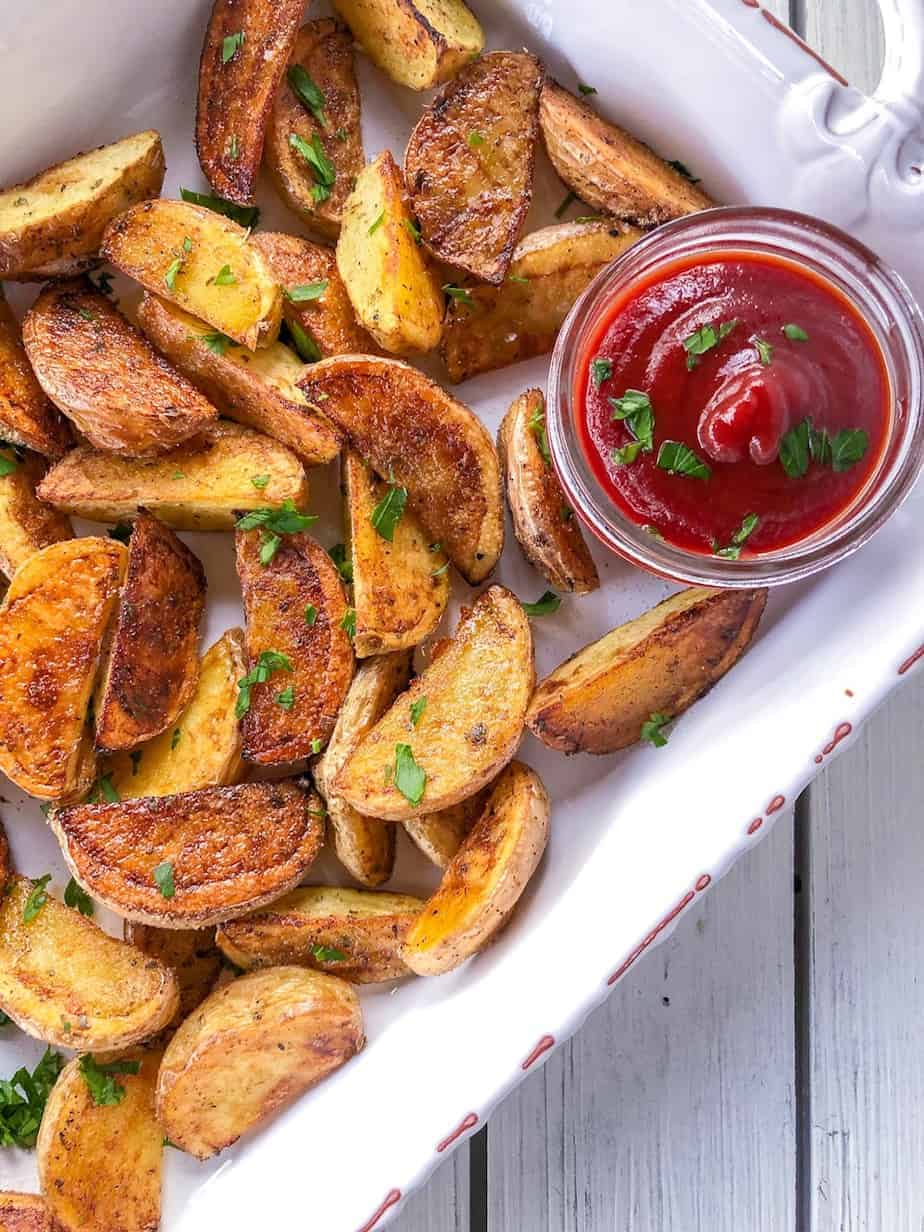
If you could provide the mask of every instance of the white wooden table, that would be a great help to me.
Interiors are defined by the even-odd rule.
[[[917,965],[924,953],[924,677],[917,675],[869,722],[860,741],[820,777],[766,840],[685,917],[672,938],[635,967],[579,1034],[503,1104],[483,1131],[440,1169],[395,1222],[396,1232],[923,1232],[924,1215],[924,982]],[[870,86],[878,76],[882,42],[874,0],[763,0],[860,86]]]

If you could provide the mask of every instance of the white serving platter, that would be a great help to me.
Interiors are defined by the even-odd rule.
[[[883,532],[860,553],[816,581],[774,594],[757,642],[739,666],[677,725],[666,750],[638,749],[612,759],[560,758],[527,736],[520,754],[541,772],[554,797],[553,835],[548,854],[511,925],[493,948],[450,976],[362,992],[369,1042],[361,1056],[262,1130],[206,1166],[168,1150],[164,1221],[165,1232],[245,1232],[295,1214],[322,1232],[366,1232],[383,1227],[447,1152],[483,1123],[497,1101],[574,1031],[636,958],[668,933],[682,911],[768,830],[776,816],[924,654],[924,489],[919,488]],[[919,297],[924,296],[924,0],[882,0],[889,52],[883,83],[873,100],[848,87],[750,0],[475,0],[492,48],[526,45],[544,57],[564,84],[592,83],[601,110],[695,170],[718,200],[789,206],[821,215],[846,227],[898,267]],[[5,0],[0,34],[0,183],[10,183],[76,151],[149,126],[161,130],[169,160],[165,194],[203,185],[191,144],[197,67],[208,0]],[[599,552],[602,591],[534,624],[539,674],[585,643],[663,597],[669,588]],[[367,156],[388,145],[399,157],[422,101],[360,62]],[[30,876],[53,870],[58,893],[66,880],[64,864],[36,806],[6,784],[0,804],[18,866]],[[208,641],[241,618],[229,536],[189,535],[207,568],[210,590]],[[493,430],[515,394],[546,379],[543,360],[470,381],[460,392]],[[322,543],[341,539],[333,473],[311,476]],[[0,1032],[0,1075],[40,1056],[42,1047],[8,1026]],[[0,1151],[0,1188],[35,1188],[34,1155]],[[545,586],[510,548],[498,576],[524,598],[536,598]],[[548,221],[564,190],[543,163],[530,228]],[[425,890],[436,878],[405,844],[393,885]],[[300,230],[264,183],[259,190],[265,225]],[[327,857],[312,879],[341,875]]]

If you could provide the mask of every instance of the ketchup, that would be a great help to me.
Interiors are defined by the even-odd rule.
[[[610,304],[579,360],[574,403],[584,409],[580,430],[583,449],[599,482],[623,514],[676,546],[702,553],[738,557],[776,550],[809,537],[858,501],[875,471],[889,433],[891,409],[889,380],[883,354],[868,324],[839,289],[802,266],[779,257],[749,252],[710,252],[676,261],[626,290]]]

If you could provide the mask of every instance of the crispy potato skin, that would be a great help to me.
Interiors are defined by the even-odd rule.
[[[353,40],[347,28],[329,18],[309,22],[299,31],[289,64],[301,66],[324,95],[327,124],[321,124],[293,92],[285,75],[280,82],[267,125],[264,162],[283,201],[313,230],[328,239],[338,237],[343,205],[365,163],[361,127],[361,101],[354,70]],[[289,139],[294,134],[310,145],[316,135],[334,167],[336,178],[325,201],[316,204],[312,191],[317,182],[308,163],[293,147]]]
[[[105,258],[152,293],[163,297],[250,350],[275,342],[281,321],[281,289],[257,249],[248,243],[248,232],[233,221],[202,206],[175,200],[156,200],[125,210],[105,230],[101,249]],[[214,277],[228,264],[236,282],[217,284]],[[171,286],[165,279],[175,269]]]
[[[536,430],[529,425],[538,417],[544,431],[545,400],[540,390],[532,389],[517,398],[507,412],[498,433],[498,449],[507,500],[516,536],[527,559],[557,591],[586,594],[600,587],[598,573],[576,519],[566,502],[563,491],[552,466],[542,455]]]
[[[67,423],[45,395],[34,374],[23,345],[20,327],[0,288],[0,432],[3,438],[11,443],[51,457],[60,457],[73,443],[72,434]]]
[[[478,55],[484,47],[484,35],[477,20],[462,0],[334,0],[334,7],[348,25],[368,56],[396,82],[416,90],[424,90],[448,80],[467,62]]]
[[[643,227],[655,226],[690,213],[710,208],[715,204],[707,195],[645,145],[624,130],[601,119],[592,108],[551,79],[547,79],[542,90],[539,115],[541,134],[549,157],[560,177],[572,191],[592,208]]]
[[[561,326],[570,309],[598,272],[643,235],[641,231],[616,223],[590,222],[555,224],[528,235],[516,248],[506,283],[502,287],[476,286],[466,287],[472,304],[450,299],[447,305],[440,353],[452,383],[461,382],[483,372],[501,368],[551,351]]]
[[[410,973],[397,953],[407,931],[419,915],[425,901],[408,895],[331,887],[313,886],[298,888],[263,910],[222,926],[217,933],[218,946],[231,962],[245,968],[294,965],[325,971],[355,984],[375,983],[400,978]],[[321,957],[317,951],[336,950],[342,957]]]
[[[171,727],[195,691],[198,679],[198,641],[206,594],[206,575],[197,557],[165,525],[146,512],[136,518],[129,543],[128,565],[115,628],[96,701],[96,746],[101,750],[131,749]]]
[[[753,640],[767,600],[767,590],[714,590],[691,588],[674,595],[635,620],[621,626],[565,661],[540,683],[531,702],[526,722],[531,730],[544,743],[563,752],[611,753],[639,742],[643,723],[655,712],[675,718],[700,698],[734,665]]]
[[[163,964],[103,932],[97,925],[50,895],[36,918],[26,924],[22,913],[33,886],[28,878],[13,876],[9,891],[0,903],[0,1006],[28,1035],[65,1048],[105,1051],[127,1046],[153,1036],[170,1022],[178,1006],[178,989],[174,975]]]
[[[113,305],[111,301],[84,280],[53,285],[41,293],[23,321],[23,339],[29,359],[44,392],[73,423],[90,444],[103,451],[134,457],[149,457],[166,452],[190,438],[217,417],[217,410],[182,376],[175,371]]]
[[[536,58],[524,52],[490,52],[464,67],[424,112],[411,134],[405,157],[405,185],[425,243],[439,260],[468,272],[481,281],[497,285],[504,281],[531,201],[543,69]],[[472,146],[473,133],[482,140]]]
[[[457,852],[483,810],[491,790],[490,784],[474,795],[436,813],[405,819],[402,825],[419,850],[437,867],[445,869]]]
[[[461,620],[452,643],[410,686],[355,748],[332,781],[331,789],[363,814],[397,822],[438,811],[472,796],[496,775],[513,756],[522,734],[524,718],[535,681],[531,632],[521,604],[506,588],[494,585],[481,594]],[[416,761],[427,776],[421,804],[412,805],[384,773],[394,762],[398,743],[409,745]],[[416,726],[411,722],[410,705],[423,696],[428,700]]]
[[[85,719],[105,633],[125,570],[126,551],[122,543],[96,538],[81,538],[53,544],[29,558],[14,576],[0,609],[0,768],[18,787],[41,799],[61,799],[76,790],[84,776]]]
[[[96,1105],[75,1057],[65,1066],[49,1095],[36,1144],[40,1187],[58,1232],[155,1232],[160,1225],[163,1134],[154,1117],[154,1094],[161,1052],[141,1050],[123,1059],[141,1062],[138,1074],[119,1074],[116,1080],[125,1093],[115,1106]]]
[[[9,579],[21,565],[38,551],[54,543],[73,538],[73,531],[69,518],[36,499],[35,486],[45,474],[47,467],[44,459],[34,454],[26,454],[17,459],[13,450],[0,447],[0,457],[15,463],[15,469],[0,478],[0,569]]]
[[[133,204],[160,194],[165,171],[164,154],[159,134],[150,129],[50,167],[28,181],[0,191],[0,278],[18,280],[68,276],[89,267],[97,261],[103,229],[112,217]]]
[[[292,782],[281,781],[204,789],[172,796],[80,805],[54,811],[50,818],[74,877],[98,899],[127,919],[168,928],[203,928],[243,914],[274,899],[296,885],[313,862],[324,840],[324,827],[320,801]],[[154,869],[166,861],[174,867],[175,894],[165,898],[155,881]]]
[[[179,1004],[174,1020],[174,1025],[186,1018],[211,991],[222,967],[222,956],[215,945],[215,929],[188,930],[182,929],[163,929],[127,920],[122,922],[124,940],[165,965],[175,973],[179,991]]]
[[[195,140],[199,161],[206,178],[219,196],[240,204],[251,204],[263,152],[265,133],[274,98],[295,40],[304,7],[303,0],[215,0],[206,32],[200,61]],[[223,50],[225,38],[243,35],[243,40],[226,62]]]
[[[348,450],[343,459],[341,477],[345,498],[345,517],[353,569],[353,599],[356,616],[355,652],[360,658],[414,647],[436,628],[446,607],[450,591],[447,562],[441,551],[431,551],[431,542],[413,513],[406,509],[395,526],[391,542],[382,537],[370,521],[375,510],[389,492],[389,484],[377,476],[355,451]]]
[[[274,650],[289,657],[293,671],[275,671],[267,683],[253,686],[250,707],[241,721],[244,758],[266,765],[284,764],[311,755],[314,741],[326,742],[354,674],[354,656],[350,638],[343,625],[348,606],[338,572],[327,552],[306,533],[285,535],[272,561],[264,566],[259,559],[262,531],[238,531],[236,535],[237,568],[243,592],[248,670],[255,668],[262,652]],[[294,705],[287,709],[276,701],[277,695],[291,685],[294,690]],[[304,614],[309,603],[317,610],[314,624],[308,625]]]
[[[193,440],[154,460],[133,460],[100,453],[87,446],[78,446],[49,471],[36,490],[39,498],[54,507],[94,521],[116,522],[146,509],[174,529],[196,531],[232,530],[240,513],[290,500],[303,509],[308,502],[308,486],[303,465],[290,450],[260,433],[233,423],[218,421]],[[253,476],[270,475],[269,483],[259,490],[251,483]]]
[[[48,1210],[43,1199],[37,1195],[6,1191],[0,1193],[0,1232],[53,1232]]]
[[[353,988],[342,979],[298,967],[286,966],[248,973],[212,993],[181,1026],[168,1045],[159,1072],[156,1095],[157,1119],[172,1142],[198,1159],[206,1159],[233,1143],[239,1136],[312,1087],[359,1051],[364,1042],[361,1006]]]
[[[515,760],[502,772],[481,815],[446,870],[438,888],[407,933],[400,955],[417,975],[440,975],[457,967],[470,956],[482,950],[509,917],[539,863],[548,841],[550,824],[550,800],[538,775],[529,767]]]
[[[467,581],[474,585],[486,579],[496,565],[503,547],[504,523],[499,464],[493,442],[475,413],[417,370],[399,361],[369,356],[343,356],[313,364],[300,386],[311,402],[321,398],[327,414],[347,433],[353,446],[380,476],[408,489],[408,506]]]
[[[226,786],[238,781],[241,767],[241,744],[239,727],[234,711],[238,693],[237,683],[246,673],[242,630],[230,629],[202,657],[196,689],[187,707],[172,726],[133,755],[126,752],[116,754],[105,762],[105,771],[121,799],[151,796],[166,796],[213,786]]]

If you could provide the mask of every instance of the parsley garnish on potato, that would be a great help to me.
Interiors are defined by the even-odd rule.
[[[117,1081],[116,1075],[128,1074],[135,1075],[140,1071],[140,1060],[118,1060],[101,1064],[96,1061],[92,1054],[84,1054],[79,1058],[78,1067],[96,1106],[114,1106],[120,1104],[125,1095],[125,1087]]]
[[[0,1147],[12,1147],[29,1148],[34,1147],[47,1099],[64,1065],[63,1057],[48,1047],[39,1062],[31,1072],[24,1067],[17,1070],[10,1079],[0,1081]]]

